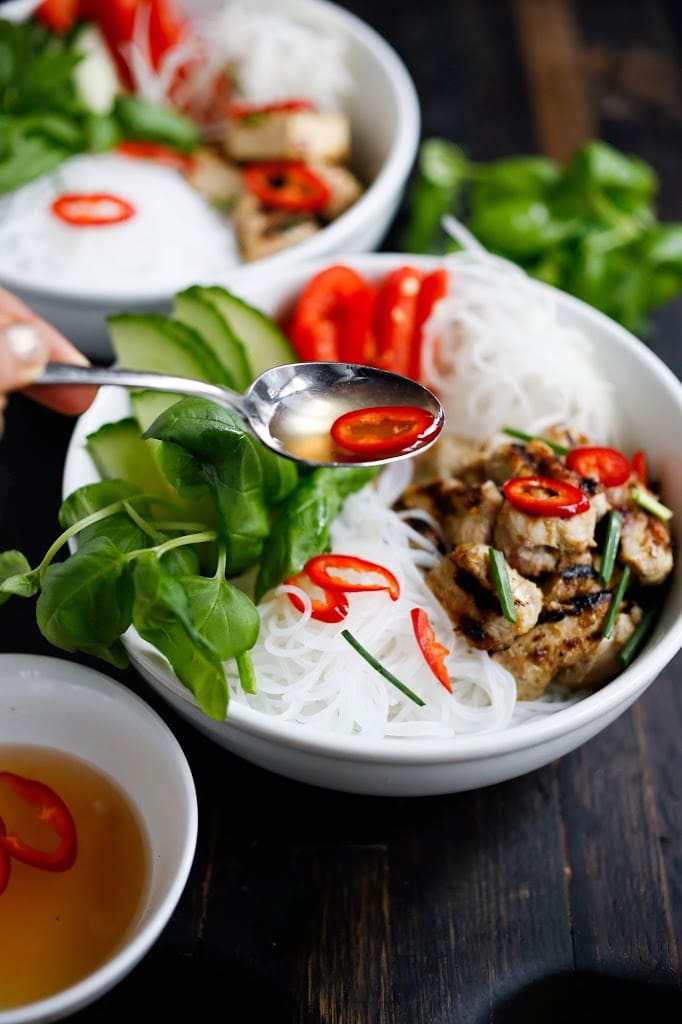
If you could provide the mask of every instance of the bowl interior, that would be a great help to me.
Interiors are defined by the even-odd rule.
[[[43,746],[63,751],[91,763],[117,782],[137,811],[144,826],[149,849],[149,875],[145,900],[124,944],[96,972],[70,988],[30,1007],[0,1012],[0,1024],[48,1018],[48,1013],[63,1013],[94,998],[130,969],[158,936],[180,897],[193,859],[197,830],[197,801],[192,776],[182,750],[165,723],[139,698],[107,677],[82,666],[57,659],[16,654],[0,656],[0,744]]]

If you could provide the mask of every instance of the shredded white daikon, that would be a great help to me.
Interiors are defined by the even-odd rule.
[[[616,443],[620,421],[613,390],[598,366],[592,343],[584,332],[562,321],[553,292],[541,289],[519,267],[491,255],[479,247],[469,246],[468,251],[448,256],[449,292],[435,307],[425,327],[424,364],[425,382],[439,394],[445,409],[447,430],[479,441],[509,426],[535,433],[558,421],[568,424],[603,443]]]
[[[156,285],[163,295],[197,282],[220,278],[226,269],[240,262],[230,223],[192,188],[179,172],[151,161],[134,160],[115,154],[73,157],[52,173],[0,198],[0,248],[3,272],[20,275],[24,286],[40,288],[47,281],[77,295],[136,292],[142,280],[151,292]],[[132,219],[110,226],[75,227],[64,223],[51,212],[51,203],[62,193],[112,193],[132,204],[136,212]]]
[[[386,592],[349,594],[350,613],[338,624],[323,623],[310,618],[310,600],[301,589],[282,585],[261,603],[261,635],[252,653],[259,691],[253,696],[242,692],[236,676],[230,675],[231,698],[285,721],[292,721],[319,731],[375,737],[446,737],[463,733],[497,731],[511,722],[516,702],[516,686],[513,678],[505,669],[455,635],[445,613],[424,582],[423,574],[441,558],[436,548],[383,503],[381,492],[372,485],[349,497],[332,530],[332,551],[367,559],[388,568],[400,581],[400,596],[393,602]],[[450,694],[432,674],[416,642],[410,616],[411,608],[425,608],[438,639],[452,651],[446,661],[454,692]],[[340,634],[345,628],[388,670],[426,702],[421,708],[367,664]],[[307,610],[297,611],[287,594],[296,592]],[[386,495],[395,490],[390,480],[381,482]]]

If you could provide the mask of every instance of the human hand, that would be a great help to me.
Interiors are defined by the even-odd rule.
[[[69,362],[88,366],[88,359],[52,326],[40,318],[13,294],[0,287],[0,429],[2,424],[1,417],[9,392],[22,390],[43,404],[61,412],[74,415],[80,414],[90,405],[96,392],[95,388],[79,386],[42,386],[31,388],[31,382],[38,377],[47,361]]]

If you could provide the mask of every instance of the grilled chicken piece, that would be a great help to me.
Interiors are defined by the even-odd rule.
[[[353,205],[362,194],[363,188],[360,182],[352,172],[344,167],[321,163],[315,163],[309,166],[326,184],[331,191],[331,197],[325,206],[317,212],[322,219],[328,222],[337,218]]]
[[[533,577],[565,567],[568,561],[590,562],[592,550],[595,546],[594,535],[596,515],[592,505],[586,511],[567,518],[535,516],[523,512],[505,500],[497,516],[494,531],[494,545],[502,550],[510,564],[522,574]]]
[[[238,201],[235,209],[234,218],[235,234],[244,260],[248,262],[268,256],[303,241],[316,233],[319,229],[319,225],[313,217],[296,214],[289,211],[266,207],[252,194],[244,193]]]
[[[412,485],[405,491],[401,499],[401,507],[422,509],[430,514],[441,526],[446,541],[452,546],[459,544],[491,544],[495,519],[503,501],[502,494],[490,480],[480,486],[468,486],[456,479],[446,480],[438,478],[429,483]]]
[[[504,649],[535,625],[542,606],[542,592],[535,584],[519,575],[513,568],[507,567],[517,619],[513,624],[502,615],[500,602],[491,571],[488,546],[484,544],[460,544],[427,575],[426,582],[444,608],[455,627],[463,633],[472,645],[480,649],[491,651]]]
[[[517,681],[517,695],[520,700],[532,700],[542,695],[551,681],[555,679],[576,688],[604,682],[617,672],[616,658],[620,649],[632,633],[641,615],[639,609],[621,610],[611,637],[607,641],[602,634],[604,622],[612,599],[611,591],[603,590],[589,595],[578,596],[573,600],[544,609],[536,625],[507,649],[492,654],[493,659],[509,670]]]
[[[223,143],[225,151],[230,158],[239,162],[286,160],[297,160],[307,162],[341,163],[348,160],[350,155],[350,120],[344,113],[320,113],[312,111],[275,111],[248,117],[227,119]]]
[[[185,175],[186,180],[212,204],[225,210],[232,209],[242,192],[242,179],[240,170],[208,147],[200,147],[192,153],[191,165]]]
[[[629,565],[641,584],[648,586],[662,583],[672,570],[673,564],[673,555],[670,534],[667,525],[635,504],[631,504],[627,509],[623,510],[623,522],[619,558],[625,565]]]

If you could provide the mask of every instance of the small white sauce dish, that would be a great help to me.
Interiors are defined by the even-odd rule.
[[[49,747],[86,761],[117,783],[137,812],[146,832],[149,860],[146,896],[123,944],[96,970],[77,983],[45,999],[0,1012],[0,1024],[34,1024],[62,1019],[95,1001],[127,975],[150,949],[167,923],[182,894],[194,858],[198,816],[196,794],[191,772],[180,745],[162,719],[134,693],[97,671],[67,660],[22,654],[0,655],[0,749],[3,745]]]

